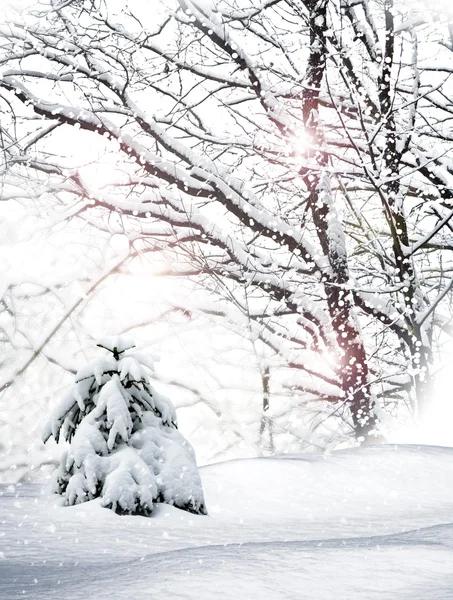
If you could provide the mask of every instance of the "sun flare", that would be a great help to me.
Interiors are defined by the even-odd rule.
[[[311,138],[305,130],[302,129],[296,133],[298,134],[292,137],[290,142],[292,150],[296,157],[300,157],[304,156],[312,143]]]

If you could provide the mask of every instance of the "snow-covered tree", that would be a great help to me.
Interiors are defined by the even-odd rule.
[[[104,227],[107,220],[120,220],[129,239],[184,256],[211,291],[205,310],[231,319],[235,311],[249,316],[251,336],[262,343],[292,370],[288,382],[302,404],[321,399],[328,412],[343,419],[358,438],[372,433],[384,412],[407,406],[416,411],[426,398],[432,354],[450,324],[451,276],[452,163],[448,156],[452,145],[450,94],[451,28],[419,1],[265,0],[258,4],[247,1],[168,0],[154,3],[152,15],[142,3],[93,0],[60,3],[54,0],[40,4],[25,22],[0,27],[1,100],[12,142],[5,148],[10,173],[48,177],[68,215]],[[65,134],[82,144],[102,144],[116,175],[103,185],[67,151]],[[234,308],[208,302],[221,290]]]
[[[131,340],[119,336],[102,339],[98,345],[107,351],[106,355],[90,363],[77,373],[74,387],[58,406],[44,433],[45,442],[52,435],[58,443],[61,437],[70,443],[69,450],[64,455],[55,477],[55,492],[65,496],[66,504],[73,505],[100,497],[102,505],[122,514],[151,514],[155,503],[163,502],[197,514],[206,514],[203,492],[193,449],[178,431],[175,410],[169,399],[156,392],[149,379],[154,364],[149,359],[131,351],[135,346]]]

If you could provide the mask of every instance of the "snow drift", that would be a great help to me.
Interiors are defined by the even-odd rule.
[[[122,598],[137,600],[151,597],[194,600],[220,599],[307,600],[453,600],[453,448],[388,446],[363,448],[324,455],[310,455],[230,461],[199,469],[211,516],[192,515],[165,504],[157,505],[152,519],[136,516],[120,516],[101,508],[101,500],[63,508],[48,491],[38,486],[1,486],[0,507],[1,536],[0,541],[0,597],[4,600],[23,598],[50,600],[63,597],[79,600]]]

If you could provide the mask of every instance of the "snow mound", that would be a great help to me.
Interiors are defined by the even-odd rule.
[[[425,525],[427,516],[434,516],[434,522],[453,522],[453,448],[414,446],[383,445],[366,447],[323,454],[310,454],[229,461],[202,468],[202,476],[206,499],[211,509],[224,518],[241,518],[245,520],[267,520],[271,514],[274,521],[299,521],[298,531],[307,526],[311,532],[316,523],[330,522],[332,527],[350,535],[360,535],[369,530],[380,533]],[[319,529],[316,535],[323,534]]]

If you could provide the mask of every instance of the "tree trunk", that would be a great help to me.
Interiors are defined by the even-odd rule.
[[[317,167],[313,169],[302,168],[301,172],[309,193],[308,201],[319,241],[324,254],[328,257],[331,270],[330,275],[324,276],[323,281],[329,312],[339,351],[339,360],[338,371],[344,396],[344,401],[350,410],[356,439],[363,441],[377,427],[377,419],[374,412],[375,403],[370,388],[367,356],[356,315],[353,297],[348,289],[349,273],[343,228],[338,219],[330,186],[330,182],[325,170],[328,165],[328,155],[318,149],[323,147],[322,133],[319,127],[319,93],[325,72],[327,51],[325,43],[327,0],[316,0],[306,5],[309,9],[310,37],[310,54],[305,81],[305,90],[302,108],[304,124],[311,146],[318,150],[307,149],[307,158],[311,158]]]

